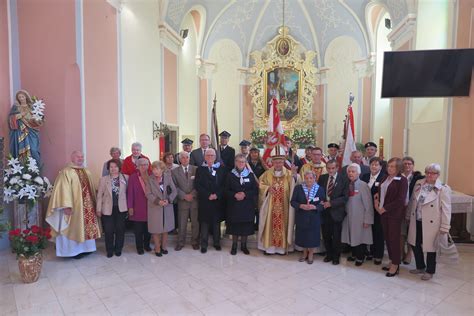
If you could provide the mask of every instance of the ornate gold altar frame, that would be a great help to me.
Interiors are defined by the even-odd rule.
[[[298,114],[294,117],[287,121],[282,121],[285,131],[291,131],[295,129],[307,128],[313,125],[312,114],[312,107],[314,100],[314,95],[316,94],[317,70],[313,62],[317,52],[304,49],[291,35],[287,35],[289,31],[288,27],[280,27],[278,31],[279,34],[269,41],[261,51],[253,51],[250,56],[254,62],[254,66],[250,69],[252,74],[250,92],[254,109],[254,129],[266,129],[268,117],[267,110],[268,103],[267,96],[268,87],[267,78],[269,72],[279,68],[289,68],[299,73],[298,100]]]

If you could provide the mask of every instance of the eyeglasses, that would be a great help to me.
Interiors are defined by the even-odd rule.
[[[426,175],[437,175],[440,173],[436,172],[426,172]]]

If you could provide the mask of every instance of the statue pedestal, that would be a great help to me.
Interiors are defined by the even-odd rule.
[[[14,229],[19,228],[22,230],[29,228],[34,225],[42,227],[42,219],[41,204],[39,200],[32,206],[27,203],[20,203],[16,200],[11,204],[13,205],[12,228]]]

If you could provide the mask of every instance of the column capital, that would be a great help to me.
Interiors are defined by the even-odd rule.
[[[416,30],[416,14],[408,14],[399,24],[394,27],[387,37],[391,44],[392,50],[395,51],[399,49],[403,45],[411,40],[415,38]]]
[[[158,26],[160,41],[162,45],[171,51],[176,55],[179,55],[181,48],[184,43],[184,40],[165,22],[161,22]]]
[[[212,74],[215,72],[216,68],[216,64],[204,59],[199,56],[196,57],[197,74],[199,78],[204,79],[210,79],[212,78]]]
[[[322,67],[318,69],[319,81],[319,85],[323,85],[327,84],[327,74],[330,69],[329,67]]]
[[[367,58],[354,61],[353,64],[354,69],[358,75],[359,78],[369,77],[373,75],[375,69],[374,64],[375,66],[375,60],[376,56],[375,53],[370,53],[370,54]]]

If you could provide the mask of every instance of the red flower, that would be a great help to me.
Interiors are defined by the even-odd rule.
[[[23,234],[27,235],[28,233],[29,235],[30,231],[29,229],[25,229],[24,231],[23,229]]]
[[[31,227],[31,231],[36,234],[37,234],[41,232],[41,228],[35,225],[34,225]]]
[[[26,239],[26,241],[33,243],[31,244],[35,244],[39,242],[39,238],[37,236],[31,235],[29,236],[28,236],[24,239]]]
[[[53,236],[49,233],[45,235],[46,239],[51,239],[52,237]]]
[[[19,229],[13,229],[15,230],[10,230],[9,232],[9,236],[19,236],[21,232],[21,230]]]
[[[44,235],[45,233],[46,235],[51,233],[51,228],[49,227],[43,230]]]

